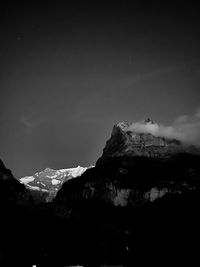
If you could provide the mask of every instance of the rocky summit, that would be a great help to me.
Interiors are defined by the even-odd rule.
[[[134,123],[126,123],[122,122],[115,125],[114,126],[112,131],[111,136],[106,143],[106,145],[103,151],[102,157],[98,158],[97,164],[101,163],[102,161],[112,157],[129,156],[133,157],[136,156],[140,156],[158,158],[165,158],[178,153],[185,151],[193,153],[199,153],[198,149],[191,145],[187,145],[182,143],[178,140],[170,138],[166,138],[162,136],[157,136],[147,132],[139,132],[134,130]],[[159,127],[159,125],[152,120],[148,118],[148,119],[144,120],[143,125],[149,127]]]

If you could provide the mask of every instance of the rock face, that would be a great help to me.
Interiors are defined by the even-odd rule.
[[[62,187],[55,200],[56,204],[62,206],[66,214],[72,211],[73,204],[75,199],[82,203],[85,201],[100,202],[117,207],[132,207],[149,203],[154,202],[159,199],[189,193],[200,189],[200,155],[199,150],[192,147],[183,145],[180,141],[172,139],[166,139],[162,137],[158,137],[148,133],[137,133],[129,130],[129,124],[125,123],[120,123],[114,126],[111,137],[107,142],[102,155],[97,161],[95,168],[88,170],[78,179],[70,181]],[[149,119],[144,123],[155,123]]]
[[[52,201],[52,200],[56,195],[58,191],[62,186],[63,183],[71,179],[82,175],[87,169],[92,167],[93,166],[87,167],[83,167],[79,166],[75,168],[62,169],[58,170],[47,168],[43,171],[35,173],[33,176],[27,176],[19,179],[20,182],[25,185],[27,189],[29,189],[32,194],[33,198],[34,196],[35,201],[42,202],[47,202]]]

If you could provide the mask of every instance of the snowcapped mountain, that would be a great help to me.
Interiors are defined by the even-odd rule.
[[[19,179],[20,182],[26,186],[29,190],[34,191],[38,191],[38,193],[46,193],[46,195],[45,199],[47,202],[52,200],[56,195],[57,192],[61,187],[63,183],[73,178],[75,178],[82,175],[86,170],[93,167],[93,166],[88,167],[84,167],[78,166],[79,167],[64,169],[56,170],[49,168],[47,168],[43,171],[35,173],[33,176],[26,176]]]

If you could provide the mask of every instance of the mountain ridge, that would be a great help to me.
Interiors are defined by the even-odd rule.
[[[56,195],[58,191],[62,186],[62,184],[66,182],[71,179],[75,178],[82,175],[86,170],[93,167],[94,166],[84,167],[78,166],[74,168],[71,168],[61,169],[57,170],[49,168],[45,168],[43,171],[37,172],[32,176],[27,176],[20,178],[19,179],[20,183],[24,184],[25,185],[27,189],[29,189],[33,196],[37,198],[36,195],[39,194],[39,199],[43,193],[43,195],[46,202],[50,202]]]

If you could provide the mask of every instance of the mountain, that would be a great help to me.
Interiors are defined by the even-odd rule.
[[[19,179],[20,182],[25,185],[27,189],[29,189],[33,196],[35,200],[42,201],[42,200],[47,202],[52,201],[52,200],[56,195],[58,191],[62,186],[63,183],[73,178],[75,178],[82,175],[87,169],[93,167],[93,166],[88,167],[84,167],[78,166],[79,167],[64,169],[56,170],[49,168],[47,168],[43,171],[38,172],[36,173],[32,176],[26,176],[22,178]]]
[[[178,140],[161,137],[148,133],[141,133],[130,130],[129,123],[119,123],[113,127],[111,136],[107,142],[102,155],[97,161],[94,168],[86,170],[81,176],[64,183],[53,201],[54,213],[67,220],[75,219],[81,222],[81,228],[84,232],[79,232],[78,240],[82,240],[80,236],[85,233],[81,249],[84,253],[91,252],[97,260],[101,257],[100,262],[108,263],[114,266],[119,264],[131,266],[179,266],[184,264],[194,266],[200,261],[196,243],[200,238],[199,226],[200,222],[198,213],[200,200],[200,149],[182,143]],[[155,122],[147,120],[147,124]],[[73,231],[75,237],[77,229]]]
[[[180,266],[184,264],[190,266],[196,266],[200,264],[198,243],[200,239],[199,218],[200,188],[200,157],[199,148],[187,145],[177,140],[156,136],[147,132],[143,133],[134,131],[129,123],[119,123],[114,126],[110,137],[106,144],[101,157],[97,161],[93,168],[84,168],[80,167],[61,170],[47,169],[34,175],[21,178],[21,183],[14,178],[9,170],[0,161],[0,205],[1,219],[0,266],[12,266],[17,264],[25,266],[39,265],[44,266],[131,266]],[[30,191],[36,200],[35,194],[41,193],[45,203],[37,205],[28,210],[18,208],[21,204],[29,202]],[[46,203],[50,198],[50,192],[56,195],[51,203]],[[145,124],[154,126],[154,122],[148,119]]]
[[[21,262],[24,260],[20,256],[20,251],[18,250],[23,250],[24,254],[28,255],[28,257],[31,257],[30,253],[28,254],[29,250],[27,244],[29,243],[30,239],[27,234],[29,230],[33,225],[31,224],[32,220],[29,215],[32,214],[32,209],[34,206],[33,200],[30,193],[23,184],[22,184],[15,178],[10,170],[6,168],[2,161],[0,159],[0,225],[1,232],[0,247],[0,266],[13,266],[13,261],[18,261],[20,257]]]
[[[95,168],[88,170],[78,179],[70,181],[62,187],[54,201],[68,210],[69,203],[73,203],[74,199],[84,200],[99,201],[116,206],[122,206],[122,207],[139,205],[154,201],[161,198],[174,195],[179,195],[183,193],[190,193],[200,188],[200,150],[192,146],[186,145],[175,139],[169,139],[162,137],[153,135],[149,133],[140,133],[130,130],[130,124],[126,123],[119,123],[113,127],[110,139],[106,143],[102,156],[98,159]],[[152,120],[148,119],[143,122],[146,124],[155,124]]]
[[[97,162],[98,164],[102,161],[112,157],[127,156],[141,156],[155,158],[163,158],[170,157],[175,154],[183,152],[200,154],[199,150],[194,147],[195,146],[190,145],[186,145],[175,139],[168,139],[161,136],[156,136],[150,133],[146,132],[137,132],[132,129],[135,124],[126,123],[122,122],[115,125],[114,126],[112,131],[111,136],[106,143],[106,145],[103,151],[102,157],[99,158]],[[143,126],[150,127],[158,127],[160,126],[149,118],[143,122]]]
[[[20,184],[18,180],[14,178],[11,171],[5,167],[1,159],[0,162],[0,204],[1,208],[13,207],[19,205],[17,206],[22,206],[29,205],[31,202],[31,196],[27,189],[26,189],[24,185]]]

